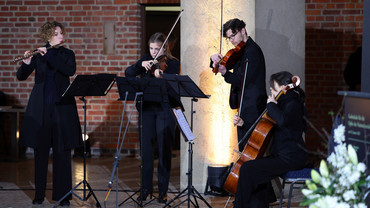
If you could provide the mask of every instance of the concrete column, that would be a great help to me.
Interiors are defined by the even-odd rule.
[[[207,167],[211,164],[230,164],[232,151],[237,142],[236,130],[232,123],[232,116],[237,112],[231,110],[228,104],[230,85],[224,83],[223,78],[220,74],[214,75],[209,67],[211,54],[220,53],[221,7],[221,0],[187,0],[181,2],[181,8],[184,12],[181,18],[181,74],[190,76],[205,94],[211,95],[210,99],[201,99],[194,104],[194,124],[193,131],[196,137],[193,147],[193,184],[198,191],[203,192],[206,184],[207,176]],[[248,31],[252,37],[255,33],[255,18],[254,11],[255,9],[254,0],[234,0],[232,1],[224,1],[224,23],[228,20],[234,18],[238,18],[242,19],[246,22]],[[188,158],[188,144],[182,141],[181,146],[181,187],[185,188],[187,184]],[[190,99],[186,98],[182,100],[186,110],[185,114],[190,124]],[[223,49],[221,53],[225,54],[229,49],[233,48],[232,44],[227,41],[223,38]]]

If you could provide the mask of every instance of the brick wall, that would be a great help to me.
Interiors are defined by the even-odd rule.
[[[39,39],[38,29],[44,22],[54,19],[64,24],[67,30],[66,46],[75,52],[77,64],[77,74],[115,73],[119,76],[124,76],[122,69],[135,62],[140,57],[140,29],[141,19],[140,4],[179,4],[179,0],[140,0],[50,0],[46,1],[36,0],[7,0],[0,2],[1,11],[0,16],[0,52],[1,69],[0,74],[1,80],[0,89],[6,93],[10,104],[26,106],[33,84],[34,74],[26,81],[20,82],[16,80],[16,71],[21,63],[11,63],[15,56],[22,55],[24,51],[34,49],[45,44]],[[106,97],[87,97],[87,129],[92,145],[104,149],[115,149],[119,130],[123,106],[123,102],[117,101],[118,97],[115,85]],[[103,22],[114,22],[116,29],[116,49],[114,55],[103,55]],[[124,149],[138,149],[137,113],[135,110],[125,141]],[[83,121],[83,113],[82,102],[77,98],[80,120]],[[127,117],[132,106],[130,102],[125,110],[125,125],[127,122]]]
[[[0,89],[6,93],[11,104],[26,105],[33,82],[33,77],[25,82],[18,82],[15,77],[16,69],[21,65],[12,63],[13,58],[18,55],[23,54],[25,50],[35,49],[43,44],[38,37],[38,29],[45,21],[55,19],[65,24],[68,33],[66,46],[75,51],[77,62],[77,74],[114,73],[120,76],[124,76],[122,70],[139,58],[140,54],[140,24],[141,19],[140,4],[149,4],[180,3],[180,0],[166,1],[150,0],[51,0],[47,1],[33,0],[7,0],[0,2],[0,39],[1,43],[0,48],[0,74],[1,80]],[[331,118],[327,113],[332,110],[336,111],[340,108],[341,97],[337,95],[337,91],[346,89],[342,74],[349,55],[361,44],[363,5],[363,0],[306,0],[306,79],[307,107],[310,121],[319,129],[324,128],[330,130]],[[117,100],[116,85],[106,97],[87,97],[88,110],[87,123],[87,131],[92,141],[92,145],[104,149],[115,149],[123,103]],[[116,27],[116,49],[114,55],[103,55],[103,22],[114,22]],[[138,149],[137,130],[137,115],[135,111],[124,145],[125,149]],[[310,127],[306,138],[310,149],[315,149],[321,146],[321,140]],[[83,119],[82,102],[77,99],[81,122]],[[126,120],[132,105],[131,103],[125,110]]]
[[[323,127],[330,133],[332,120],[328,112],[332,110],[335,114],[340,108],[342,100],[341,96],[337,95],[337,91],[348,89],[344,81],[343,74],[349,55],[357,49],[361,44],[362,34],[363,0],[306,0],[306,74],[305,72],[306,80],[307,105],[309,120],[321,131]],[[306,138],[308,146],[312,150],[319,148],[324,150],[326,144],[310,127]]]

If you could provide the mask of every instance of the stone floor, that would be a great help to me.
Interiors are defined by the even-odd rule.
[[[102,207],[118,207],[117,203],[122,205],[119,207],[140,207],[133,199],[137,198],[136,190],[139,190],[140,184],[140,160],[133,157],[122,157],[119,163],[118,186],[118,190],[116,193],[116,177],[113,181],[113,189],[105,200],[108,185],[112,172],[114,157],[93,157],[87,159],[86,174],[86,180],[91,187]],[[0,208],[47,207],[53,207],[56,202],[51,200],[51,173],[52,167],[49,163],[49,168],[46,199],[42,205],[32,206],[32,202],[34,191],[33,157],[26,157],[16,162],[0,162]],[[172,199],[179,194],[179,192],[185,189],[180,189],[180,171],[179,164],[180,159],[178,155],[173,158],[168,198]],[[79,182],[83,181],[83,159],[79,158],[73,158],[72,163],[73,183],[75,187]],[[229,197],[223,196],[205,195],[201,193],[205,200],[213,207],[224,207]],[[86,200],[81,200],[74,196],[71,202],[71,207],[77,207],[81,208],[96,207],[96,201],[92,195]],[[184,196],[170,204],[174,207],[184,201],[179,207],[188,207],[188,196]],[[302,197],[298,189],[294,191],[293,203],[290,207],[299,207],[299,203]],[[73,192],[82,198],[88,195],[88,189],[84,192],[83,183]],[[163,207],[163,205],[155,201],[150,202],[147,200],[144,205],[151,208]],[[203,201],[198,199],[199,207],[207,207]],[[229,208],[232,207],[233,198],[231,198],[229,204],[225,207]],[[192,197],[190,202],[195,202]],[[195,207],[191,203],[189,207]],[[121,203],[126,199],[126,203]],[[159,193],[154,193],[155,196]]]

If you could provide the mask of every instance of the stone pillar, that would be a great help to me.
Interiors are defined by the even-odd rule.
[[[237,143],[236,130],[232,123],[232,116],[237,112],[231,110],[228,103],[230,86],[224,82],[223,78],[219,73],[215,76],[209,66],[211,54],[220,53],[221,7],[221,0],[187,0],[181,2],[181,8],[184,12],[181,18],[181,74],[190,76],[205,94],[212,96],[208,99],[200,99],[194,105],[194,124],[193,131],[196,137],[193,147],[193,184],[198,191],[203,192],[206,184],[207,176],[207,167],[211,164],[230,164],[232,151]],[[243,19],[246,23],[246,27],[250,35],[254,36],[255,30],[254,0],[235,0],[231,1],[224,1],[224,24],[228,19],[237,18]],[[182,141],[181,146],[181,188],[185,188],[187,184],[188,158],[188,144]],[[182,100],[186,110],[185,114],[190,124],[190,109],[191,101],[187,97]],[[223,49],[221,53],[225,54],[229,49],[233,48],[232,44],[227,41],[223,38]]]

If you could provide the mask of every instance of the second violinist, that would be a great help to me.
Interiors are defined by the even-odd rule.
[[[180,71],[180,63],[176,57],[172,56],[167,44],[166,44],[160,49],[165,40],[166,36],[162,33],[154,33],[150,38],[148,42],[149,48],[149,54],[146,54],[139,60],[133,65],[128,68],[125,72],[125,76],[132,76],[151,77],[161,78],[161,74],[165,73],[174,74],[178,74]],[[154,59],[157,57],[156,61]]]
[[[146,200],[148,196],[152,197],[153,187],[154,153],[154,149],[153,144],[157,146],[158,150],[158,189],[159,191],[158,202],[165,203],[167,199],[167,195],[171,166],[171,144],[174,139],[174,135],[176,124],[170,108],[182,106],[180,100],[170,96],[169,97],[169,102],[154,102],[144,101],[142,109],[140,118],[142,117],[141,121],[139,121],[139,127],[143,128],[138,132],[142,132],[141,150],[142,162],[142,189],[138,200],[142,201]],[[166,37],[163,33],[155,33],[150,38],[148,42],[150,54],[146,54],[134,64],[126,69],[125,73],[126,77],[134,77],[139,76],[142,78],[153,78],[151,79],[161,78],[162,73],[177,74],[180,72],[180,64],[178,60],[172,56],[165,41]],[[156,57],[160,57],[163,55],[167,56],[167,60],[161,60],[167,63],[157,64],[152,60]],[[161,68],[161,65],[167,65],[165,70]],[[163,43],[165,45],[161,47]]]
[[[239,108],[240,116],[235,116],[236,121],[241,117],[245,125],[237,127],[238,141],[242,139],[244,135],[263,111],[266,107],[267,96],[266,94],[265,79],[266,73],[264,56],[260,47],[249,37],[245,28],[246,25],[244,21],[237,19],[232,19],[223,24],[223,36],[226,37],[236,48],[242,41],[247,45],[242,53],[242,54],[236,62],[230,69],[234,69],[231,71],[221,64],[218,66],[218,70],[224,78],[225,82],[231,85],[229,104],[232,109],[238,109],[241,97],[244,99],[240,110]],[[210,67],[215,68],[224,56],[218,53],[211,56],[211,62]],[[243,84],[245,65],[246,61],[248,61],[248,65],[244,89],[244,96],[241,96]],[[239,150],[242,151],[246,143],[245,141],[239,145]]]

